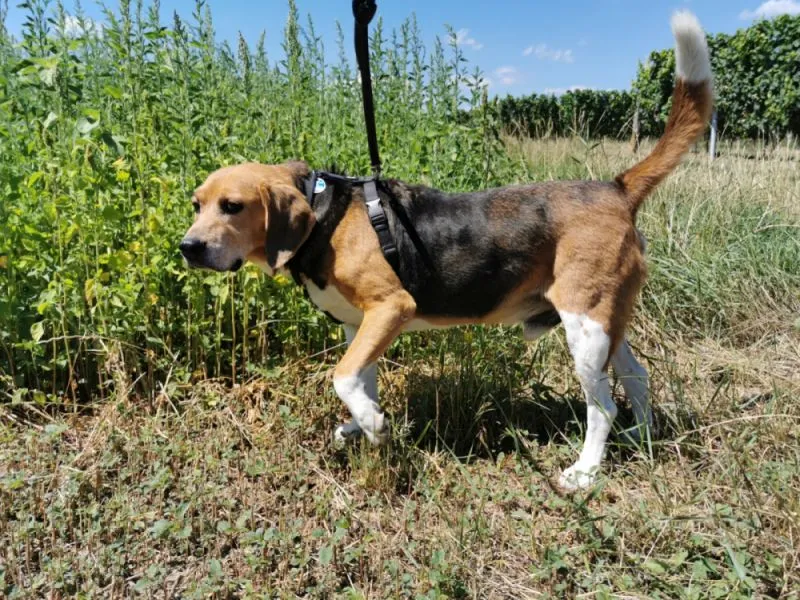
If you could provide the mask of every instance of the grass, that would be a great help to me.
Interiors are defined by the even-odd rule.
[[[798,176],[789,164],[766,157],[746,158],[727,148],[712,167],[697,153],[649,201],[639,221],[649,240],[651,275],[630,338],[650,371],[656,418],[654,438],[640,448],[612,445],[601,485],[591,492],[564,495],[552,485],[556,474],[573,460],[580,442],[583,408],[561,332],[526,346],[515,329],[469,329],[403,336],[380,364],[384,404],[394,416],[395,439],[388,449],[355,446],[338,451],[330,443],[333,426],[347,415],[332,391],[328,370],[342,351],[335,338],[325,353],[288,362],[234,386],[216,379],[173,387],[166,378],[153,399],[130,393],[132,382],[118,364],[113,394],[73,415],[3,409],[0,486],[1,582],[9,596],[278,597],[462,597],[795,598],[800,587],[797,541],[800,531],[800,447],[798,293]],[[610,175],[631,162],[627,146],[609,141],[587,147],[581,140],[508,141],[509,153],[532,177]]]
[[[302,28],[292,1],[284,36],[285,61],[267,58],[261,45],[215,46],[209,8],[199,0],[191,17],[161,25],[156,7],[126,0],[106,14],[101,35],[92,23],[68,33],[63,6],[28,0],[28,20],[18,41],[0,27],[0,300],[0,595],[11,597],[476,597],[795,598],[798,594],[800,379],[800,183],[797,146],[725,142],[714,165],[697,152],[649,199],[638,221],[648,240],[649,277],[631,331],[632,344],[650,371],[656,422],[653,437],[638,449],[612,444],[601,484],[593,491],[564,496],[552,483],[559,472],[576,458],[586,411],[560,331],[528,346],[515,328],[471,328],[402,336],[388,351],[379,369],[383,403],[393,416],[394,441],[387,449],[331,447],[332,428],[347,415],[333,393],[329,372],[342,352],[343,332],[312,309],[289,280],[266,281],[249,267],[232,276],[185,271],[175,249],[192,216],[186,193],[212,168],[246,159],[274,162],[300,156],[321,167],[334,160],[353,173],[368,171],[354,70],[345,59],[329,66],[312,21]],[[611,177],[636,160],[627,145],[610,141],[501,139],[475,73],[468,76],[452,34],[426,51],[413,18],[394,33],[376,27],[372,58],[382,146],[388,174],[457,191],[531,180]],[[632,419],[616,383],[621,428]]]

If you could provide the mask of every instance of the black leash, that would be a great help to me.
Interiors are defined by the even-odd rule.
[[[364,114],[372,169],[375,177],[379,177],[381,173],[381,166],[376,133],[369,55],[368,38],[368,27],[377,10],[376,0],[353,0],[352,7],[355,20],[355,49],[358,66],[361,74],[361,80]]]
[[[389,227],[389,223],[377,191],[376,182],[381,174],[381,162],[379,154],[376,131],[370,66],[368,26],[378,10],[375,0],[353,0],[352,7],[355,21],[354,36],[356,57],[361,76],[363,107],[373,177],[362,181],[364,195],[370,221],[377,234],[382,251],[387,260],[396,272],[398,272],[398,251]]]

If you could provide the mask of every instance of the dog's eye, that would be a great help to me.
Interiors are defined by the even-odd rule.
[[[200,211],[200,203],[196,201],[193,201],[192,203],[193,209],[195,213],[199,213]]]
[[[220,205],[223,213],[231,215],[239,213],[243,208],[243,203],[234,202],[227,200],[223,200]]]

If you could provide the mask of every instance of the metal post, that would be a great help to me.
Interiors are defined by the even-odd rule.
[[[637,100],[634,111],[632,127],[632,150],[634,154],[638,153],[639,149],[640,141],[640,108],[639,101]]]
[[[712,113],[711,126],[710,138],[709,147],[709,157],[710,163],[714,161],[716,156],[717,134],[717,129],[718,117],[717,112],[716,110]]]

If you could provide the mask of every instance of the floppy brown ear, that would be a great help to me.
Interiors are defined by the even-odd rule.
[[[315,215],[305,198],[296,187],[288,185],[280,184],[265,186],[263,195],[266,211],[266,244],[265,249],[267,262],[271,269],[275,270],[284,266],[296,252],[308,237],[316,221]]]

